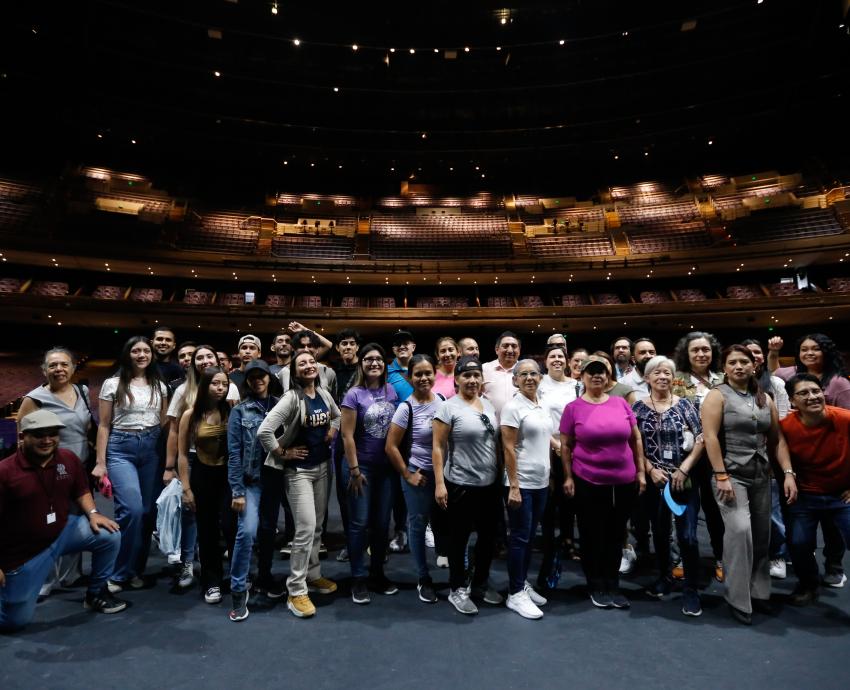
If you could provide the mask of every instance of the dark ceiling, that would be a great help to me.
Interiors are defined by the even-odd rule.
[[[142,172],[173,194],[245,202],[276,190],[379,194],[397,191],[402,180],[439,184],[458,192],[485,189],[522,193],[591,195],[599,187],[649,178],[674,180],[709,172],[739,173],[762,169],[801,170],[824,181],[846,171],[850,35],[846,26],[847,2],[763,0],[664,3],[599,0],[523,3],[511,9],[483,9],[476,3],[306,3],[211,0],[188,2],[82,0],[74,3],[16,3],[15,15],[1,22],[0,97],[3,103],[0,165],[6,173],[49,174],[80,162]]]

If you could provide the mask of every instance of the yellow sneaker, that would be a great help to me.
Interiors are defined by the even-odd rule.
[[[723,565],[721,561],[716,561],[715,568],[714,577],[718,583],[723,583],[725,579],[725,575]]]
[[[308,595],[303,595],[289,596],[287,600],[287,607],[296,617],[303,618],[310,617],[316,614],[316,609]]]
[[[337,584],[328,578],[320,577],[316,579],[307,581],[308,589],[311,592],[316,592],[320,594],[329,594],[334,593],[337,589]]]
[[[681,563],[672,568],[672,575],[673,579],[678,580],[684,580],[684,569]]]

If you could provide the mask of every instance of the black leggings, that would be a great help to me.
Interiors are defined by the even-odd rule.
[[[237,523],[236,513],[231,509],[231,493],[227,475],[227,465],[211,466],[205,465],[195,457],[192,463],[190,484],[195,500],[202,590],[215,586],[220,586],[223,578],[223,555],[220,538],[223,533],[229,554],[233,553]]]
[[[622,537],[637,495],[637,489],[634,483],[618,485],[598,485],[585,481],[574,475],[577,524],[581,541],[581,561],[590,591],[616,591],[619,587],[619,567],[622,554]]]
[[[502,508],[499,488],[496,484],[484,487],[460,485],[445,481],[448,494],[448,502],[446,520],[446,533],[448,537],[448,554],[450,573],[450,587],[454,590],[464,586],[466,582],[465,556],[470,535],[473,531],[478,534],[474,552],[474,567],[473,586],[481,586],[487,582],[494,553],[497,517]]]
[[[541,522],[543,556],[540,571],[541,580],[547,578],[553,569],[556,551],[565,543],[573,541],[575,517],[575,499],[566,495],[563,489],[564,476],[561,458],[555,454],[551,452],[551,469],[549,494]],[[560,534],[557,540],[555,534],[556,526],[559,526]]]

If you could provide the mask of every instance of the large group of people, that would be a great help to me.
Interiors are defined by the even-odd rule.
[[[771,613],[771,579],[784,576],[791,560],[798,582],[788,602],[801,606],[816,602],[821,585],[841,588],[847,580],[841,563],[850,538],[850,386],[838,348],[828,336],[814,332],[798,341],[793,366],[780,367],[781,337],[770,338],[766,351],[752,338],[723,348],[712,334],[694,330],[682,337],[669,357],[658,353],[651,338],[616,338],[608,352],[571,348],[562,334],[552,334],[540,358],[523,358],[520,336],[507,330],[496,339],[492,362],[474,337],[439,337],[431,354],[419,353],[412,333],[402,329],[391,336],[392,357],[379,342],[363,343],[356,330],[342,329],[334,343],[294,321],[274,335],[268,363],[257,335],[242,335],[232,357],[210,345],[177,341],[173,329],[160,325],[150,338],[135,335],[126,342],[93,410],[88,387],[74,383],[76,358],[63,346],[49,349],[42,360],[45,384],[25,394],[18,415],[19,448],[0,467],[0,632],[21,629],[31,621],[39,598],[82,577],[80,552],[92,552],[84,604],[90,610],[113,615],[127,608],[119,593],[142,588],[154,531],[174,570],[174,587],[189,590],[198,580],[205,603],[217,605],[230,593],[229,620],[249,617],[249,597],[286,598],[286,608],[299,619],[317,615],[313,597],[334,595],[339,586],[323,574],[320,558],[331,498],[337,500],[346,542],[336,560],[349,562],[351,601],[369,605],[373,594],[396,595],[400,589],[384,572],[389,552],[409,552],[419,601],[436,605],[442,586],[434,582],[429,547],[434,549],[437,567],[448,567],[448,601],[460,614],[475,615],[480,605],[505,606],[526,619],[540,619],[565,561],[580,561],[593,607],[627,609],[631,601],[619,582],[653,546],[655,575],[644,592],[659,601],[681,588],[680,611],[690,617],[702,615],[698,516],[703,513],[713,556],[712,574],[723,586],[732,619],[747,626],[755,613]],[[281,512],[290,573],[283,583],[271,573]],[[491,581],[491,562],[502,552],[507,560],[508,584],[501,590]],[[536,579],[529,574],[538,529],[543,553]],[[114,521],[98,512],[94,493],[113,501]],[[821,575],[816,555],[818,525],[823,530],[825,570]],[[334,348],[334,365],[321,361]]]

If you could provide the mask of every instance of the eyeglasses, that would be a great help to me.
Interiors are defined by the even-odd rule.
[[[527,371],[525,372],[521,372],[514,374],[518,378],[537,378],[540,374],[534,371]]]
[[[794,396],[802,398],[817,398],[823,396],[823,391],[819,389],[805,389],[807,390],[798,391],[793,394]]]
[[[383,358],[381,357],[367,357],[362,359],[362,361],[368,364],[381,363],[383,363]]]
[[[485,428],[490,435],[495,435],[496,431],[487,415],[481,412],[479,416]]]

